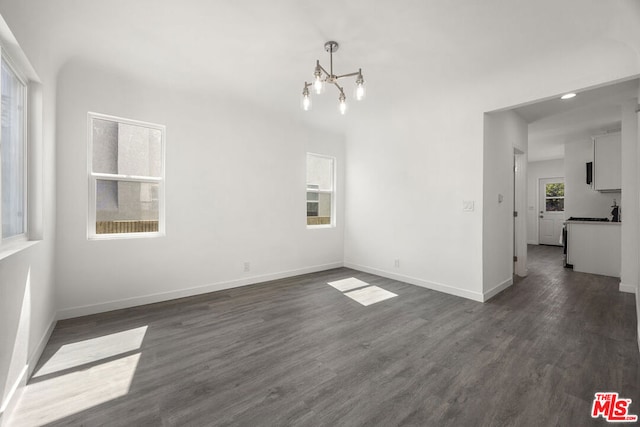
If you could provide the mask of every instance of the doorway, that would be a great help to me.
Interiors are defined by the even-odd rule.
[[[564,210],[564,178],[539,178],[539,213],[538,218],[539,244],[558,246],[562,246],[562,230],[565,219]]]

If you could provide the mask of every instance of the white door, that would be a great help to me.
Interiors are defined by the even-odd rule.
[[[565,219],[564,214],[564,178],[541,178],[539,181],[539,244],[561,246],[561,236],[563,224]]]

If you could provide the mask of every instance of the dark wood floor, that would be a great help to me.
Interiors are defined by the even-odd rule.
[[[596,391],[615,391],[632,400],[631,413],[640,414],[640,363],[636,338],[634,296],[618,292],[618,280],[562,269],[559,247],[529,246],[530,275],[485,304],[346,269],[339,269],[189,298],[59,322],[32,379],[10,423],[16,426],[32,425],[269,426],[393,426],[397,425],[434,426],[569,426],[606,425],[604,421],[589,418],[593,396]],[[367,307],[360,305],[326,283],[352,276],[395,293],[399,296]]]

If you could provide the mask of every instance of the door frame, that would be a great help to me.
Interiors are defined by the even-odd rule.
[[[514,147],[513,156],[514,154],[514,165],[513,169],[514,177],[514,212],[517,212],[517,216],[514,216],[513,224],[514,248],[513,256],[518,258],[514,262],[514,272],[517,276],[524,277],[528,275],[527,262],[527,160],[527,153]]]

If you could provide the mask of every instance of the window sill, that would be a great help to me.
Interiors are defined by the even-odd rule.
[[[22,251],[27,249],[39,243],[42,240],[23,240],[19,241],[10,243],[0,246],[0,261]]]
[[[165,237],[167,233],[161,232],[153,232],[149,233],[139,232],[133,232],[129,233],[107,234],[98,234],[90,235],[86,238],[90,241],[122,240],[131,239],[139,239],[158,238]]]
[[[335,226],[330,224],[323,224],[321,225],[307,225],[306,229],[328,229],[335,228]]]

